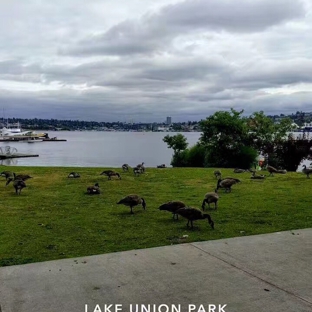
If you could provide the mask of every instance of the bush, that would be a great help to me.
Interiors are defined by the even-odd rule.
[[[197,144],[191,147],[192,148],[187,149],[187,154],[186,154],[188,166],[191,167],[204,167],[205,155],[205,147],[202,145]]]
[[[190,148],[183,151],[177,152],[175,152],[172,159],[171,164],[174,167],[204,167],[205,153],[205,147],[201,145],[197,144]]]
[[[215,167],[232,168],[236,168],[236,167],[245,169],[249,169],[255,162],[258,155],[257,151],[251,147],[247,146],[242,146],[237,150],[226,149],[219,148],[221,149],[211,149],[206,152],[205,161],[205,167]]]

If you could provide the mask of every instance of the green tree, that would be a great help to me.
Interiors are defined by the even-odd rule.
[[[200,144],[204,145],[206,149],[205,165],[209,167],[214,167],[218,166],[227,167],[241,167],[245,168],[250,167],[255,160],[257,152],[252,145],[252,139],[249,134],[247,118],[242,116],[243,111],[237,111],[231,108],[230,112],[224,111],[218,111],[213,115],[208,117],[200,122],[200,127],[202,131],[202,134],[200,138]]]
[[[272,153],[275,148],[283,143],[287,138],[287,133],[292,130],[292,120],[289,118],[283,118],[279,123],[275,123],[272,119],[264,115],[263,111],[253,113],[248,119],[247,122],[248,126],[249,136],[252,142],[252,146],[262,153]]]
[[[172,148],[174,151],[173,157],[171,163],[172,166],[177,167],[185,167],[188,165],[187,158],[187,150],[186,150],[188,145],[186,137],[181,134],[178,134],[173,136],[167,135],[163,138],[163,141],[168,144],[168,148]]]
[[[172,148],[174,151],[174,153],[178,153],[186,149],[188,145],[186,137],[181,134],[178,134],[173,136],[167,135],[163,138],[163,140],[166,144],[167,142],[168,148]]]

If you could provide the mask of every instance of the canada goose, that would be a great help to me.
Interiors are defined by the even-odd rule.
[[[25,176],[24,174],[16,175],[14,172],[13,174],[13,178],[11,177],[7,179],[6,185],[8,185],[11,181],[20,180],[25,181],[31,178],[32,178],[32,177],[26,174]]]
[[[22,180],[14,180],[13,185],[13,186],[15,189],[17,195],[20,195],[22,189],[26,187],[26,185],[24,181]]]
[[[11,171],[4,171],[0,173],[0,176],[2,176],[6,178],[7,181],[9,178],[13,178],[14,180],[15,173]]]
[[[158,165],[157,168],[166,168],[166,165],[164,164],[160,164],[162,165]]]
[[[306,165],[303,165],[304,170],[303,168],[302,171],[302,172],[307,175],[307,178],[311,178],[309,176],[310,173],[312,173],[312,169],[310,168],[306,168]]]
[[[112,175],[113,176],[117,176],[120,180],[121,178],[120,174],[112,170],[106,170],[104,171],[99,175],[104,175],[108,176],[108,180],[111,180]]]
[[[226,193],[226,191],[231,192],[231,187],[235,184],[239,182],[234,179],[230,178],[227,178],[222,180],[220,179],[218,180],[217,187],[215,191],[217,194],[218,189],[220,188],[224,188]]]
[[[251,177],[249,178],[252,179],[265,179],[265,175],[258,175],[254,172],[253,172]]]
[[[130,166],[127,164],[123,164],[122,167],[123,171],[129,171]]]
[[[226,177],[221,180],[229,179],[233,180],[237,183],[240,183],[242,181],[240,179],[231,177]]]
[[[219,179],[221,179],[221,171],[219,170],[215,170],[214,173],[215,177]]]
[[[186,207],[185,203],[184,203],[181,201],[170,201],[168,202],[163,204],[157,209],[161,210],[165,210],[171,212],[173,214],[173,218],[179,219],[178,218],[178,213],[177,215],[176,211],[181,208]]]
[[[136,167],[139,168],[141,168],[143,174],[145,171],[144,162],[142,162],[142,163],[137,165]]]
[[[277,173],[277,169],[269,165],[267,167],[267,171],[270,173],[269,176],[273,176],[273,173]]]
[[[235,168],[233,172],[236,173],[243,173],[247,170],[236,168]]]
[[[202,203],[202,209],[205,210],[205,206],[206,202],[208,205],[209,210],[210,208],[210,203],[214,203],[215,205],[215,210],[217,210],[217,204],[219,197],[218,193],[214,192],[208,192],[207,194],[206,192],[204,199]]]
[[[190,207],[184,207],[177,210],[176,213],[187,219],[188,219],[187,226],[188,228],[189,226],[189,222],[191,222],[191,228],[193,228],[193,221],[201,219],[208,219],[208,222],[212,228],[213,230],[214,228],[214,223],[211,218],[209,214],[205,214],[200,210],[196,208]]]
[[[144,199],[144,198],[137,196],[139,195],[132,194],[134,195],[129,195],[120,200],[117,204],[122,204],[130,207],[131,211],[130,213],[133,214],[133,207],[139,205],[140,203],[145,211],[146,207],[146,203]]]
[[[135,176],[137,176],[142,173],[143,173],[143,171],[141,167],[134,167],[133,170]]]
[[[94,186],[91,186],[87,187],[87,194],[91,195],[96,194],[100,194],[100,190],[98,182],[97,184],[96,182]]]
[[[80,178],[80,175],[76,172],[71,172],[68,176],[68,178]]]

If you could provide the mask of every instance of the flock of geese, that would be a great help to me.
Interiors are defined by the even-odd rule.
[[[214,175],[217,180],[217,185],[215,191],[206,193],[202,202],[201,210],[197,208],[187,206],[183,201],[170,201],[159,206],[158,210],[165,210],[172,213],[174,219],[178,219],[179,215],[187,219],[187,227],[191,226],[193,229],[193,221],[204,219],[207,219],[210,226],[214,230],[214,222],[209,214],[204,213],[206,205],[207,204],[210,210],[210,204],[214,204],[214,209],[217,210],[219,197],[218,190],[223,189],[227,192],[232,192],[232,186],[241,182],[239,178],[227,177],[222,179],[222,174],[220,170],[215,170]],[[21,174],[17,175],[13,172],[9,171],[2,171],[0,175],[6,178],[6,186],[13,182],[13,186],[17,195],[20,195],[22,189],[26,187],[25,181],[33,177],[26,174]],[[115,204],[121,204],[130,207],[130,213],[133,214],[133,208],[139,205],[142,205],[143,209],[146,210],[146,202],[144,198],[136,194],[130,194],[120,200]],[[266,175],[258,175],[255,170],[251,169],[247,170],[243,169],[235,168],[233,172],[238,173],[251,172],[252,174],[251,179],[264,179]],[[112,170],[105,170],[99,175],[106,175],[110,181],[114,177],[121,179],[120,173]],[[95,183],[95,185],[87,187],[87,194],[92,195],[101,193],[99,183]],[[274,174],[286,174],[287,170],[280,170],[268,165],[267,170],[269,176],[273,176]],[[132,169],[135,176],[136,176],[145,172],[144,161]],[[302,171],[309,179],[312,172],[312,168],[308,168],[304,164]],[[68,176],[68,178],[80,178],[79,172],[71,172]],[[125,172],[129,171],[131,167],[127,164],[123,164],[121,169]],[[165,164],[156,167],[158,168],[166,168]]]

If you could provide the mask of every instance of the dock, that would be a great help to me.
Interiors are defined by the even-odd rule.
[[[14,154],[7,154],[9,155],[4,154],[0,154],[0,160],[15,158],[33,157],[39,157],[39,155],[37,154],[27,154],[18,153]]]
[[[28,136],[18,137],[20,136],[16,136],[12,137],[10,136],[8,137],[0,137],[0,142],[15,142],[26,141],[31,138],[35,138],[34,137]],[[48,138],[44,138],[40,137],[41,140],[42,138],[42,142],[62,142],[67,141],[66,139]]]

